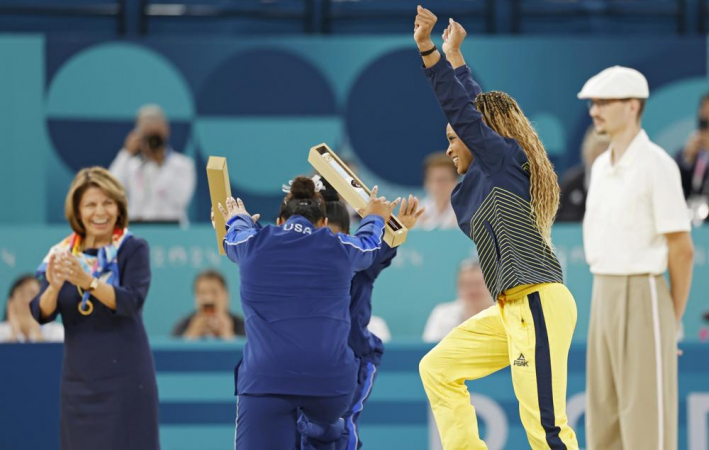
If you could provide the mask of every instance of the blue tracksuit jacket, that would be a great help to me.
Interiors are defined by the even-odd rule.
[[[352,279],[350,312],[352,323],[349,339],[349,344],[357,357],[364,362],[370,362],[379,366],[384,349],[382,341],[367,329],[372,313],[371,300],[374,282],[384,268],[389,266],[397,253],[396,248],[389,247],[386,243],[382,243],[382,248],[372,265],[365,270],[358,272]]]
[[[384,231],[384,220],[378,216],[367,216],[355,235],[333,234],[327,227],[316,229],[311,222],[301,216],[293,216],[281,226],[268,225],[259,229],[247,215],[233,217],[227,224],[228,231],[223,244],[229,258],[240,266],[241,296],[248,339],[243,352],[243,358],[236,370],[236,390],[238,394],[282,394],[327,396],[351,394],[355,386],[358,364],[348,344],[350,328],[350,287],[354,273],[368,268],[378,255]]]

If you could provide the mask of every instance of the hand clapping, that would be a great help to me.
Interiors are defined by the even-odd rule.
[[[93,278],[92,276],[85,272],[79,261],[75,256],[68,253],[60,253],[51,256],[47,273],[49,283],[56,288],[60,288],[67,281],[73,285],[86,289],[90,284]]]
[[[392,202],[388,202],[384,197],[377,197],[378,187],[376,185],[370,193],[370,199],[365,209],[360,213],[364,217],[371,215],[378,215],[384,218],[384,222],[388,221],[395,207],[400,203],[401,199],[399,198]]]
[[[403,225],[408,229],[414,228],[419,218],[425,210],[425,208],[419,208],[419,202],[418,198],[410,194],[407,201],[406,197],[402,201],[397,217],[401,223]]]

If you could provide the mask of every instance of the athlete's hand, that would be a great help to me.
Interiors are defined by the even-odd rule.
[[[414,228],[419,218],[425,210],[425,208],[419,208],[419,202],[418,198],[412,195],[409,195],[408,200],[404,198],[401,203],[397,217],[401,223],[403,225],[408,229]]]
[[[401,202],[401,197],[392,202],[388,202],[384,197],[377,197],[378,187],[375,185],[370,194],[370,198],[369,202],[364,210],[360,212],[363,218],[372,215],[377,215],[383,217],[385,222],[387,222],[396,206]]]
[[[232,197],[228,197],[226,200],[226,210],[221,203],[218,204],[218,208],[224,219],[226,223],[227,222],[237,215],[249,215],[255,223],[260,218],[260,214],[250,215],[247,211],[241,199],[235,199]]]
[[[417,14],[415,19],[414,34],[414,39],[416,42],[420,51],[425,51],[431,49],[433,45],[431,38],[431,34],[434,26],[437,21],[437,17],[430,11],[424,8],[419,4],[417,7]]]
[[[449,19],[449,24],[442,36],[444,43],[442,47],[444,53],[448,55],[453,52],[460,52],[460,47],[467,34],[464,28],[452,19]]]

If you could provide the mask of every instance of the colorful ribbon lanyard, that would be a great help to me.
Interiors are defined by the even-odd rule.
[[[93,303],[89,299],[91,294],[90,291],[84,291],[77,285],[77,290],[82,298],[78,306],[78,311],[83,315],[87,316],[93,313],[94,307]],[[91,270],[92,277],[97,278],[102,271],[103,264],[102,263],[102,253],[99,249],[98,255]],[[72,253],[78,258],[82,258],[78,249],[79,243],[72,248]]]

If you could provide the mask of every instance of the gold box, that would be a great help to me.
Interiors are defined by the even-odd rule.
[[[215,227],[217,242],[220,254],[225,255],[223,243],[226,233],[226,224],[224,219],[218,208],[219,203],[226,209],[226,199],[231,196],[231,190],[226,159],[225,157],[210,156],[206,167],[212,208],[214,215]]]
[[[327,180],[346,202],[359,211],[367,206],[371,192],[357,176],[325,143],[311,148],[308,159],[309,162],[321,176]],[[393,248],[405,243],[408,231],[393,213],[385,227],[384,241]]]

